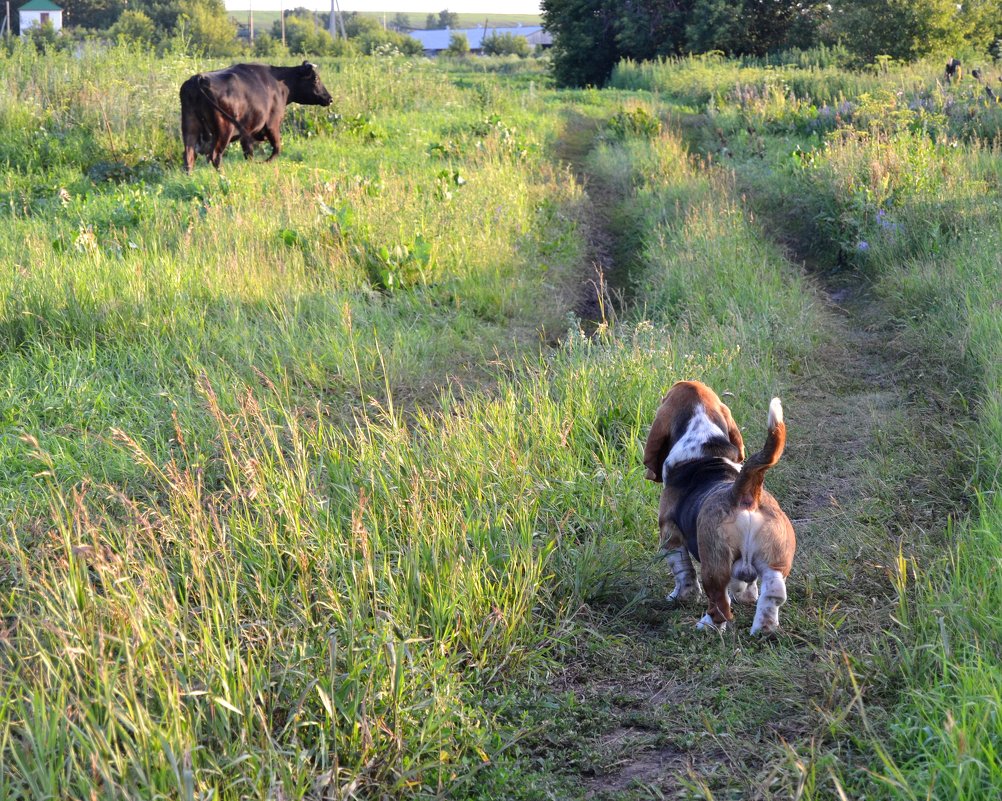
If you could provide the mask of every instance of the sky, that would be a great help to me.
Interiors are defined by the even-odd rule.
[[[460,13],[539,14],[539,0],[338,0],[342,11],[385,11],[390,13],[401,12],[426,16],[430,12],[437,12],[444,9]],[[230,10],[244,10],[250,7],[263,10],[281,8],[283,4],[280,0],[225,0],[226,8]],[[331,0],[285,0],[284,4],[286,8],[303,7],[330,10]]]

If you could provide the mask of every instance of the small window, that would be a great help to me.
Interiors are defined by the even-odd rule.
[[[48,12],[40,12],[40,23],[43,25],[49,21],[50,15]]]

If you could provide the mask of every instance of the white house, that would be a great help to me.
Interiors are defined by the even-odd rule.
[[[56,32],[61,30],[63,23],[62,19],[63,9],[49,0],[31,0],[19,8],[20,33],[22,37],[31,28],[50,22]]]

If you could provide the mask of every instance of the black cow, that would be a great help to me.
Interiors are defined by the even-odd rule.
[[[183,83],[180,90],[182,135],[184,144],[184,160],[187,171],[191,173],[198,153],[206,155],[209,162],[218,169],[224,151],[232,141],[239,138],[245,157],[252,158],[255,143],[267,139],[272,147],[269,161],[280,153],[280,126],[289,102],[311,105],[331,105],[332,97],[322,83],[315,65],[304,61],[301,66],[286,67],[257,64],[238,64],[222,70],[194,75]]]
[[[957,58],[953,58],[945,65],[945,77],[947,82],[950,83],[955,80],[959,82],[962,78],[963,72],[961,63]]]

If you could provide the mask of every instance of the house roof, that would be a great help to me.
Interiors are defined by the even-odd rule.
[[[49,0],[31,0],[18,8],[19,11],[62,11],[62,8]]]
[[[481,26],[472,28],[466,28],[423,30],[417,30],[409,32],[410,36],[421,42],[423,49],[427,51],[437,51],[446,50],[449,46],[451,37],[455,34],[461,34],[465,36],[471,49],[476,50],[481,48],[483,39],[495,34],[511,34],[528,38],[534,35],[538,36],[547,36],[539,26],[497,27],[492,26],[486,27]]]

